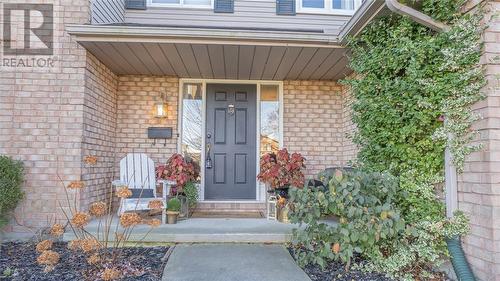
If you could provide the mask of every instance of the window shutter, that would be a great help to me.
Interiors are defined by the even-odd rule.
[[[221,13],[233,13],[234,11],[234,0],[215,0],[214,11],[214,12]]]
[[[125,0],[125,8],[128,9],[146,10],[146,1],[148,0]]]
[[[296,7],[295,0],[276,0],[276,14],[281,15],[295,15],[296,13]]]

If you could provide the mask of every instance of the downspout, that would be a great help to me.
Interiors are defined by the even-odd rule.
[[[448,218],[453,217],[453,213],[458,209],[458,201],[457,197],[458,193],[457,186],[457,172],[452,160],[451,152],[448,146],[445,149],[445,176],[446,198],[446,214]],[[446,240],[448,251],[451,257],[451,260],[455,273],[460,281],[474,281],[476,280],[464,253],[460,239],[460,237],[446,238]],[[452,142],[453,135],[449,134],[448,137],[448,142]],[[445,123],[447,122],[445,118]]]
[[[446,197],[446,214],[448,218],[451,218],[458,205],[457,194],[457,176],[456,167],[453,165],[451,153],[449,147],[446,147],[445,154],[445,175]],[[407,16],[416,22],[421,24],[437,32],[445,32],[450,30],[450,27],[442,22],[436,21],[430,17],[412,8],[402,4],[395,0],[385,0],[386,6],[392,11],[400,15]],[[476,280],[468,263],[460,241],[460,237],[455,237],[446,240],[452,263],[455,273],[460,281],[474,281]],[[448,142],[450,142],[452,136],[449,136]]]

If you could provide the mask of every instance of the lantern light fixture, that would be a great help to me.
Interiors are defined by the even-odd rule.
[[[166,91],[162,92],[162,101],[155,104],[155,117],[158,118],[163,118],[167,117],[167,110],[166,95]]]

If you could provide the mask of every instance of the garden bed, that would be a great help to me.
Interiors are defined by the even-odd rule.
[[[303,270],[309,277],[313,281],[354,281],[352,280],[361,281],[396,281],[395,279],[387,278],[384,273],[370,272],[364,272],[357,270],[346,270],[344,263],[336,261],[332,261],[327,264],[324,270],[318,265],[307,265]],[[425,280],[432,281],[452,281],[442,272],[433,272],[434,277]],[[293,249],[289,247],[288,250],[294,259]],[[361,262],[358,258],[356,262]]]
[[[345,271],[345,264],[338,262],[329,262],[324,270],[318,265],[307,265],[303,270],[309,277],[313,281],[350,281],[354,280],[359,281],[393,281],[393,279],[388,278],[383,275],[385,274],[377,273],[370,273],[353,270]],[[293,250],[289,247],[288,249],[291,255],[295,258],[293,254]]]
[[[44,267],[37,264],[37,260],[38,254],[35,249],[35,244],[24,242],[9,242],[0,245],[0,279],[5,280],[53,280],[57,281],[74,280],[99,280],[98,273],[95,266],[89,266],[84,255],[79,251],[72,251],[67,248],[67,243],[60,242],[54,243],[53,250],[60,254],[60,261],[51,272],[45,273]],[[146,281],[161,280],[161,278],[166,261],[163,259],[169,247],[127,247],[122,250],[117,263],[118,268],[122,273],[126,277],[120,280],[142,280]]]

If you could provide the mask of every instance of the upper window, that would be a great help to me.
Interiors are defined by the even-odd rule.
[[[312,13],[334,14],[347,15],[352,15],[355,11],[361,4],[362,0],[298,0],[297,12]]]
[[[181,116],[180,123],[181,121],[181,151],[183,156],[190,159],[199,167],[201,162],[202,144],[202,122],[203,118],[202,113],[202,83],[184,83],[182,91]]]
[[[149,6],[157,6],[164,7],[162,6],[175,7],[192,7],[207,8],[211,8],[212,6],[212,0],[148,0],[149,4]]]

